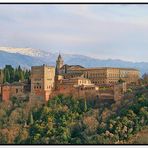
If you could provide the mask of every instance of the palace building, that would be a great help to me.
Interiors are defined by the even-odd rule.
[[[11,84],[3,84],[3,76],[1,70],[0,73],[1,80],[0,91],[0,96],[3,101],[8,101],[12,97],[24,98],[29,97],[29,101],[37,101],[45,102],[54,96],[59,95],[57,94],[71,95],[77,98],[98,98],[103,100],[107,99],[114,100],[120,100],[127,89],[127,84],[137,84],[140,77],[140,73],[137,69],[129,68],[124,68],[104,67],[90,68],[86,68],[80,65],[72,65],[64,64],[64,60],[62,58],[60,54],[59,55],[56,62],[56,67],[44,65],[38,66],[31,66],[31,84],[29,83],[20,82]]]
[[[60,61],[58,61],[59,59],[58,57],[57,62],[57,66],[55,67],[58,67],[58,75],[62,75],[64,79],[72,78],[77,77],[81,77],[85,78],[90,79],[92,83],[96,85],[107,84],[113,84],[118,82],[119,81],[124,81],[128,84],[134,83],[132,84],[137,84],[140,77],[140,73],[139,70],[131,68],[122,68],[106,67],[88,68],[84,68],[83,66],[77,65],[66,65],[68,64],[63,65],[63,63],[64,63],[62,58],[60,54]],[[62,64],[58,64],[60,63],[61,60],[62,62]]]

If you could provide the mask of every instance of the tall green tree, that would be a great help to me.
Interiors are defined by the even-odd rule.
[[[8,69],[6,69],[5,74],[6,78],[6,82],[10,82],[10,73]]]
[[[34,121],[32,111],[30,114],[29,124],[32,125],[33,125]]]
[[[24,75],[23,71],[20,71],[20,80],[23,81],[24,81]]]
[[[19,73],[17,68],[16,67],[15,72],[14,81],[19,81]]]
[[[85,97],[84,102],[84,112],[86,112],[88,108],[87,107],[87,102]]]

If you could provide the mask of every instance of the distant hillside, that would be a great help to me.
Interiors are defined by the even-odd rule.
[[[30,67],[33,65],[40,65],[42,64],[55,65],[56,60],[58,55],[58,53],[56,53],[46,52],[38,49],[26,48],[18,48],[4,47],[0,47],[0,67],[2,67],[7,64],[12,64],[10,65],[16,66],[20,65],[23,67],[29,68]],[[81,65],[85,67],[119,67],[136,68],[140,70],[142,74],[146,72],[148,72],[148,62],[135,62],[137,63],[113,59],[103,60],[92,58],[87,56],[79,55],[62,54],[65,63],[70,64],[77,64]]]
[[[24,67],[28,68],[33,65],[42,65],[40,64],[44,63],[44,61],[40,59],[35,57],[31,57],[29,56],[23,55],[16,53],[9,53],[0,51],[0,67],[4,67],[7,63],[9,66],[9,64],[15,67],[19,65],[22,67]]]

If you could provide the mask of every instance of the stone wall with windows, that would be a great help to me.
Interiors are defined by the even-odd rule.
[[[50,66],[44,65],[40,66],[33,66],[31,69],[31,92],[30,99],[37,99],[43,101],[48,101],[48,100],[50,97],[50,95],[54,89],[55,81],[55,68]]]

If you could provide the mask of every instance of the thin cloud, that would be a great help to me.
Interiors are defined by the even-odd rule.
[[[116,58],[125,60],[140,61],[148,61],[146,56],[148,53],[147,49],[148,45],[147,41],[148,33],[148,6],[126,5],[127,6],[121,5],[0,5],[0,31],[2,38],[0,38],[0,45],[3,46],[25,47],[38,48],[45,50],[54,49],[55,52],[59,51],[59,48],[63,50],[60,52],[73,53],[78,53],[90,56],[100,58]]]

